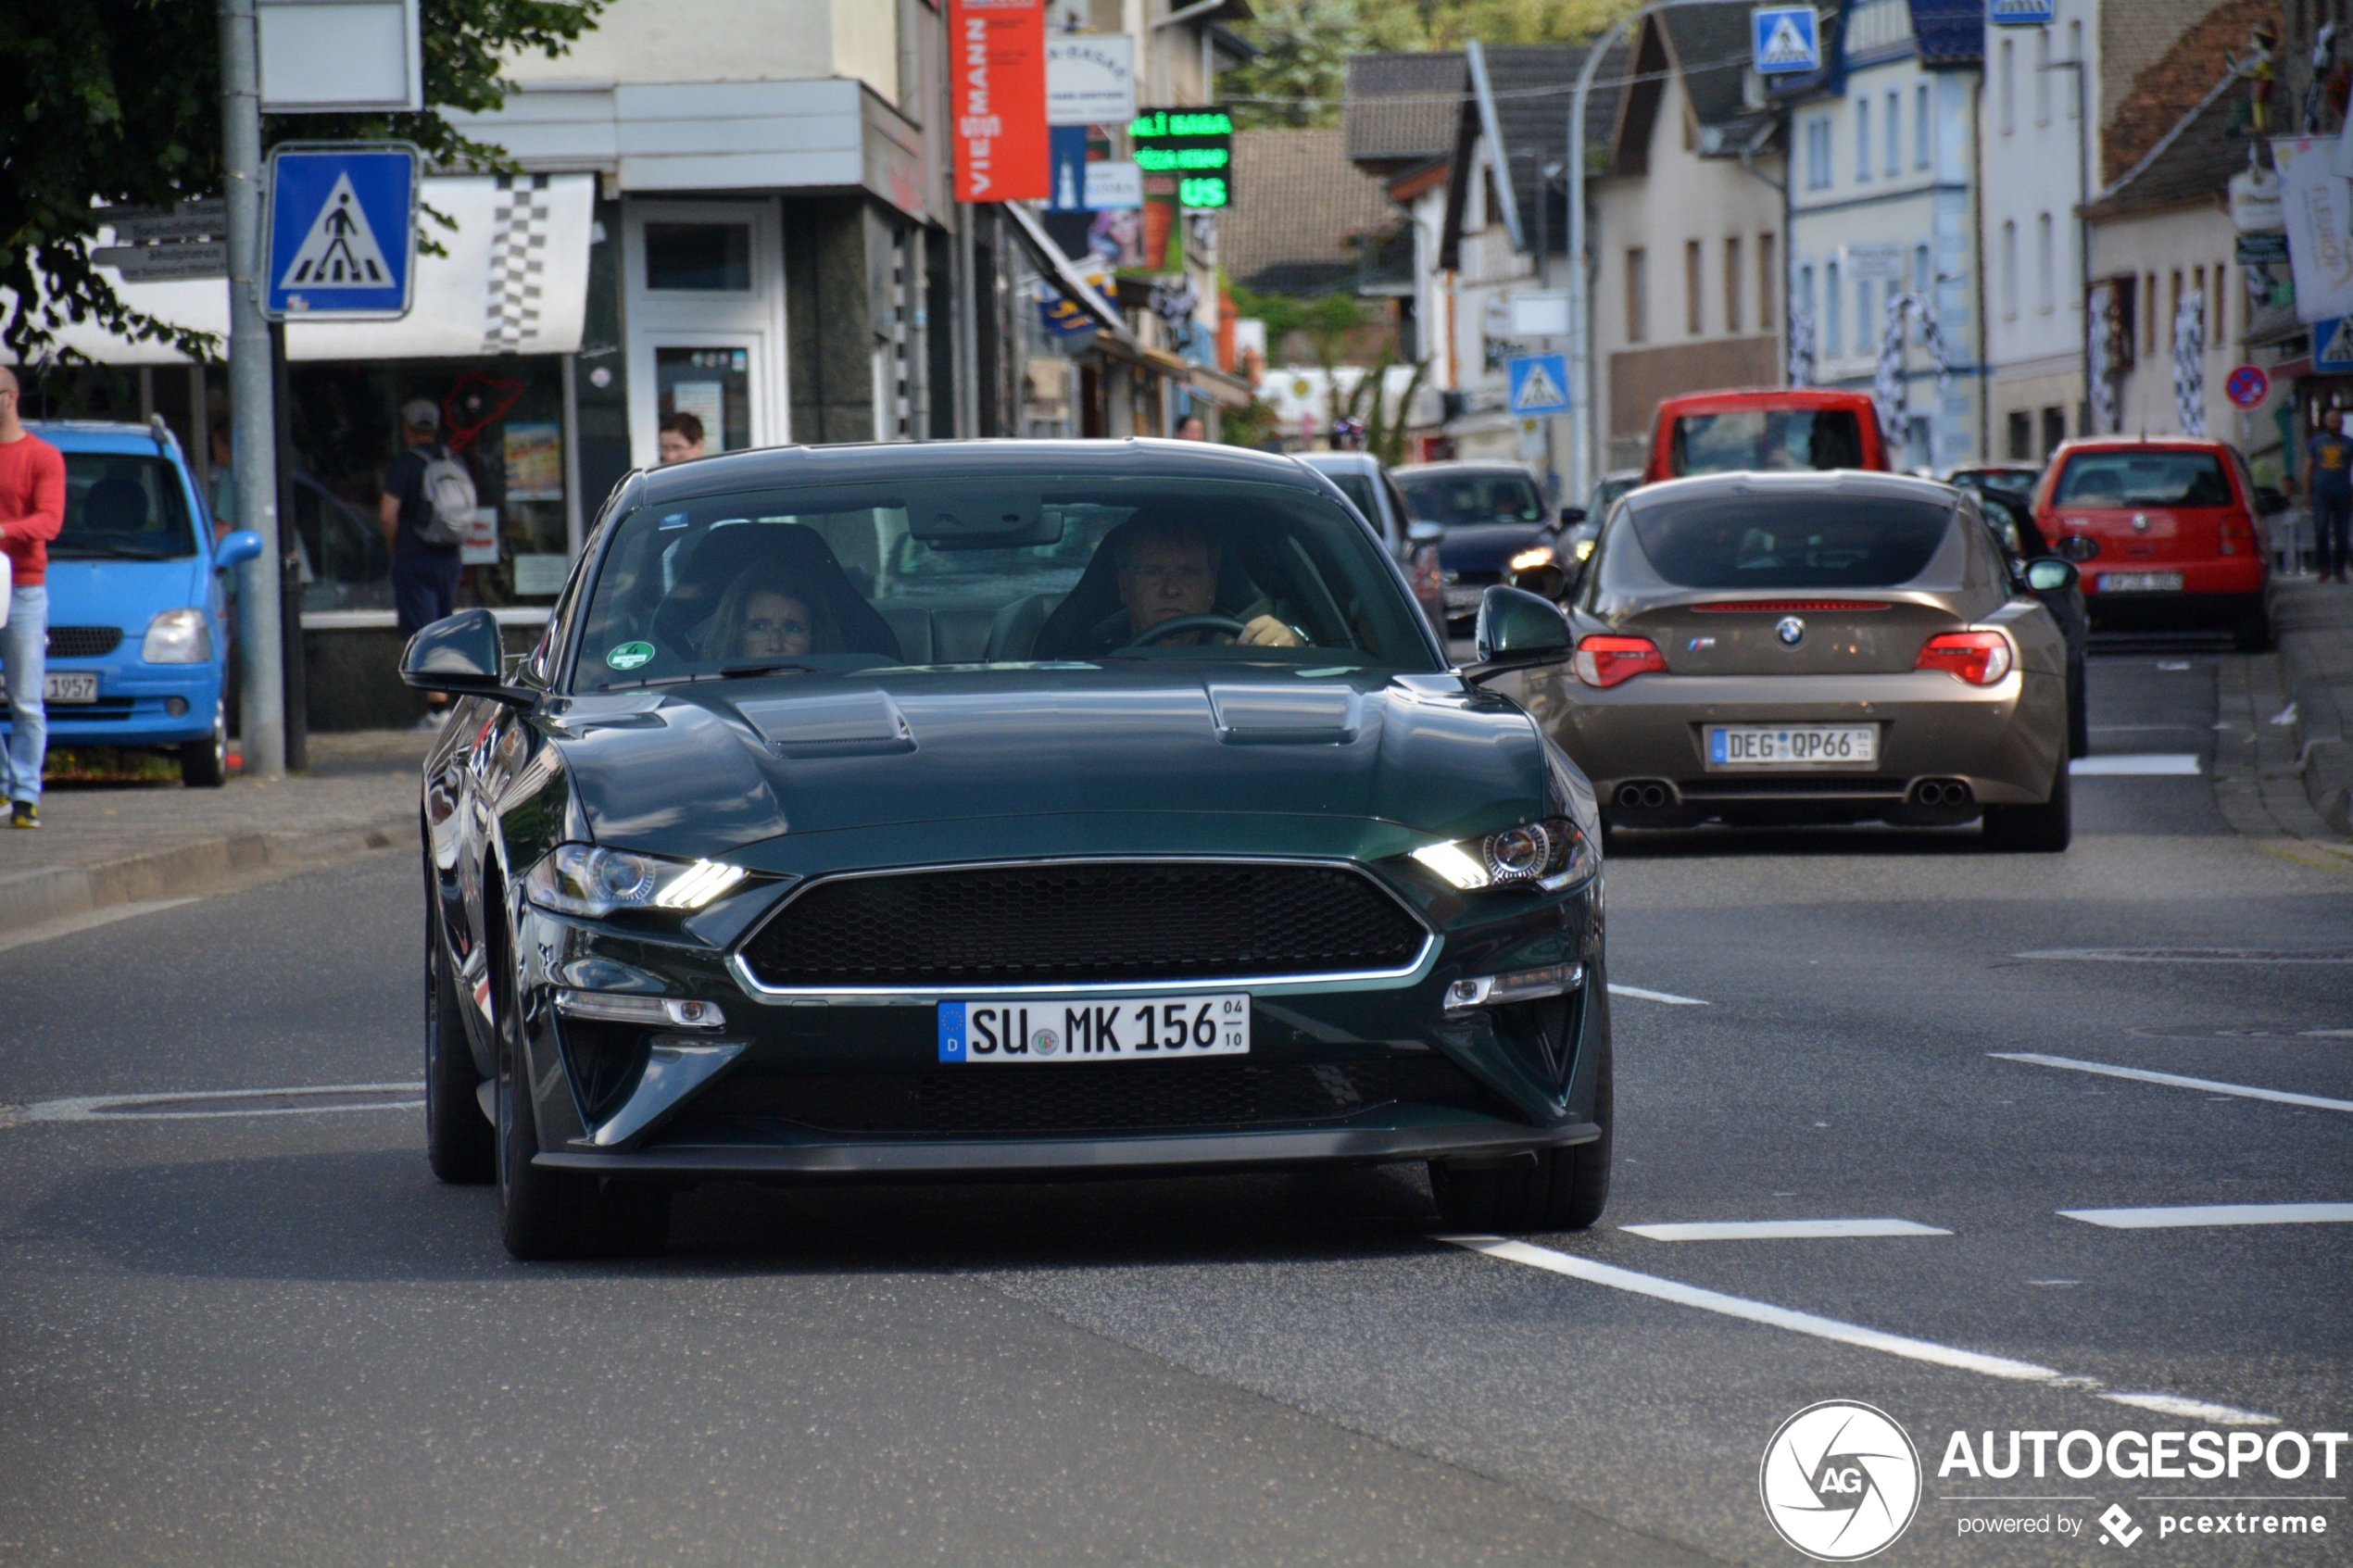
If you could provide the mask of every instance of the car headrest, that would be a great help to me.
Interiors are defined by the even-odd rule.
[[[714,610],[730,583],[751,568],[779,569],[794,579],[796,585],[823,600],[823,609],[842,637],[841,652],[870,654],[900,661],[903,653],[888,623],[857,590],[820,533],[802,524],[744,523],[711,530],[680,571],[672,593],[656,617],[656,635],[665,646],[679,649],[692,646],[695,628]]]

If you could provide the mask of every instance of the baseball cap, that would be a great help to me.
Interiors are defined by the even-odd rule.
[[[401,410],[404,423],[410,428],[423,430],[438,430],[441,420],[438,406],[429,399],[418,398],[404,404]]]

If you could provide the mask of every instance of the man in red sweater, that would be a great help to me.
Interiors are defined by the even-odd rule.
[[[65,462],[59,449],[26,430],[19,417],[20,390],[15,371],[0,365],[0,548],[10,563],[12,588],[6,625],[0,629],[0,671],[6,674],[10,728],[4,761],[12,828],[37,828],[46,740],[44,690],[47,619],[45,575],[47,546],[62,528],[67,492]]]

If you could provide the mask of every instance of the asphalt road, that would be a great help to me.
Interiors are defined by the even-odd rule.
[[[2251,961],[2243,955],[2353,954],[2353,880],[2228,834],[2203,775],[2079,777],[2076,847],[2062,858],[1987,855],[1966,832],[1635,834],[1608,865],[1612,981],[1705,1004],[1617,998],[1619,1166],[1609,1214],[1592,1234],[1531,1238],[1570,1273],[1441,1243],[1417,1172],[1034,1186],[701,1191],[683,1200],[669,1253],[625,1265],[517,1266],[497,1247],[491,1194],[432,1182],[414,1109],[138,1119],[0,1115],[0,1563],[1794,1562],[1758,1503],[1758,1461],[1780,1423],[1818,1399],[1867,1400],[1902,1424],[1928,1466],[1917,1518],[1883,1562],[2065,1562],[2105,1552],[2096,1514],[2118,1502],[2135,1517],[2133,1556],[2183,1563],[2346,1561],[2353,1506],[2296,1502],[2329,1524],[2322,1538],[2159,1537],[2156,1496],[2345,1498],[2347,1474],[2204,1482],[1937,1475],[1953,1431],[2344,1430],[2353,1424],[2353,1236],[2341,1223],[2113,1229],[2059,1210],[2353,1202],[2349,1111],[2003,1059],[2018,1052],[2353,1102],[2353,962]],[[0,973],[0,1101],[404,1082],[419,1072],[418,878],[396,855],[15,947]],[[2091,673],[2097,751],[2208,755],[2218,654],[2101,656]],[[1665,1241],[1620,1226],[1795,1219],[1895,1219],[1950,1234]],[[1962,1537],[1964,1517],[2074,1519],[2082,1534]],[[2176,949],[2142,960],[2024,953]],[[2197,1401],[2171,1415],[2112,1395]]]

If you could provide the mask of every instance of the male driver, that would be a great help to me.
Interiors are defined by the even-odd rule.
[[[11,730],[4,759],[12,828],[36,829],[45,753],[44,686],[47,621],[45,577],[47,544],[60,533],[66,503],[66,469],[59,449],[26,430],[19,418],[20,390],[14,371],[0,366],[0,548],[9,559],[12,585],[7,622],[0,631],[0,671],[5,671]]]
[[[2353,439],[2345,435],[2343,411],[2331,408],[2322,414],[2323,430],[2308,443],[2308,495],[2316,535],[2319,580],[2345,583],[2347,575],[2348,519],[2353,517]]]
[[[703,457],[705,453],[705,430],[698,417],[691,412],[679,411],[666,416],[659,425],[658,450],[661,463],[664,466]]]
[[[422,627],[454,613],[462,570],[461,546],[429,543],[422,532],[432,519],[433,505],[423,484],[429,465],[449,454],[439,443],[440,409],[431,399],[415,398],[402,407],[405,449],[388,463],[380,503],[380,521],[392,555],[391,571],[398,633],[404,644]],[[419,727],[436,728],[447,713],[447,693],[427,693],[429,710]]]
[[[1220,543],[1207,530],[1195,523],[1171,520],[1125,524],[1111,543],[1117,555],[1119,600],[1127,612],[1129,640],[1139,637],[1152,627],[1178,617],[1214,615],[1220,560]],[[1244,632],[1236,641],[1249,646],[1298,646],[1303,642],[1299,633],[1269,613],[1251,615],[1246,608]],[[1230,640],[1221,633],[1209,637],[1194,632],[1173,633],[1164,644]]]

